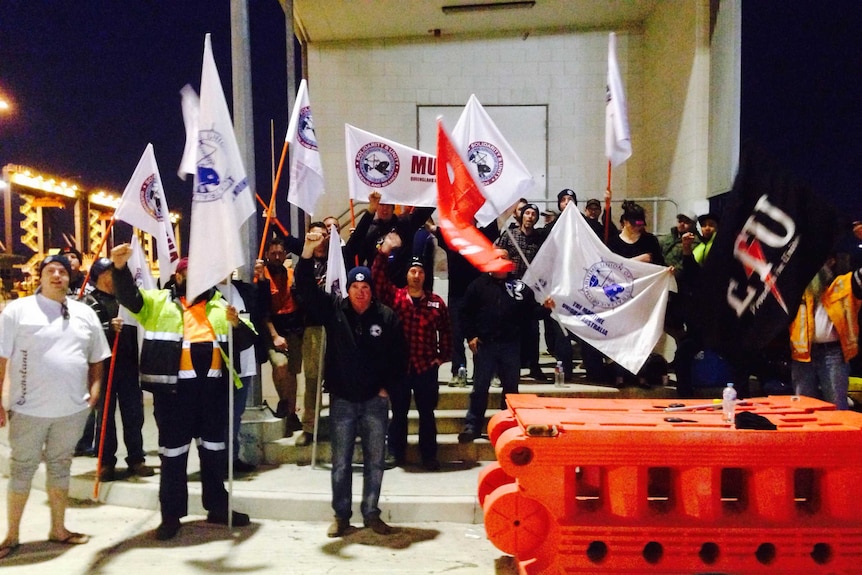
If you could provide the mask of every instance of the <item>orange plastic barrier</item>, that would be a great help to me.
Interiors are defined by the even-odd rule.
[[[781,574],[862,573],[862,512],[856,504],[854,489],[862,489],[862,414],[835,410],[832,404],[805,397],[774,396],[751,399],[738,407],[765,416],[779,428],[773,431],[741,430],[723,422],[720,407],[666,413],[667,400],[607,400],[548,398],[531,395],[509,395],[507,409],[491,418],[488,430],[499,460],[480,476],[479,497],[484,509],[487,536],[499,549],[516,557],[521,574],[686,573]],[[702,404],[703,400],[681,402],[690,405]]]

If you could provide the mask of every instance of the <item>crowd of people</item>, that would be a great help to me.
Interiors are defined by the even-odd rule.
[[[451,385],[463,384],[467,366],[472,364],[470,403],[458,441],[467,444],[482,436],[491,385],[499,384],[504,395],[517,392],[522,369],[537,382],[548,378],[539,365],[540,325],[544,321],[545,343],[568,381],[576,381],[575,347],[579,348],[586,381],[650,385],[643,373],[631,374],[560,326],[521,279],[564,210],[579,210],[576,192],[566,188],[558,193],[556,209],[543,210],[523,197],[510,211],[480,230],[513,265],[513,272],[481,273],[450,244],[430,217],[434,208],[418,208],[400,215],[375,192],[345,242],[335,216],[310,223],[304,236],[271,237],[265,244],[265,259],[254,262],[253,282],[225,281],[188,302],[185,292],[187,261],[181,259],[172,277],[159,289],[139,289],[127,265],[133,249],[124,243],[91,265],[86,286],[81,254],[70,247],[41,261],[38,293],[10,303],[0,315],[0,375],[10,375],[10,411],[0,410],[0,427],[9,422],[12,453],[7,537],[0,546],[0,559],[16,550],[21,517],[34,472],[45,449],[52,522],[51,540],[85,544],[88,536],[67,530],[63,518],[72,456],[101,453],[100,481],[123,478],[117,467],[118,438],[114,411],[120,406],[128,475],[152,476],[156,471],[146,464],[142,435],[144,390],[152,392],[159,446],[161,522],[154,535],[162,541],[176,537],[188,512],[187,461],[192,440],[196,438],[201,465],[202,501],[210,523],[249,525],[249,515],[235,511],[229,516],[224,480],[230,464],[236,472],[252,471],[255,466],[240,459],[238,435],[234,435],[234,453],[228,453],[228,381],[234,381],[234,434],[238,430],[249,387],[261,363],[269,361],[278,402],[273,412],[299,447],[310,445],[318,432],[321,383],[329,396],[329,438],[332,448],[332,506],[335,518],[327,534],[339,538],[352,530],[352,461],[357,438],[361,442],[364,466],[361,511],[364,525],[381,535],[391,533],[378,506],[384,469],[407,464],[408,412],[413,401],[419,413],[419,450],[424,470],[440,470],[436,420],[440,367],[451,364]],[[857,250],[836,251],[810,283],[788,334],[789,383],[797,394],[822,397],[846,410],[849,375],[857,365],[860,300],[862,296],[862,222],[854,223]],[[673,363],[679,396],[688,397],[696,385],[692,367],[703,350],[703,325],[698,324],[695,284],[715,242],[721,219],[715,214],[678,213],[676,227],[660,239],[646,230],[646,211],[635,202],[624,201],[616,223],[597,198],[587,200],[582,218],[611,251],[623,257],[673,267],[679,288],[668,304],[665,326],[677,349]],[[330,243],[338,242],[346,269],[345,295],[326,291]],[[438,245],[446,255],[449,277],[446,298],[434,292],[434,251]],[[139,328],[120,320],[120,305],[128,310]],[[105,390],[113,347],[114,371],[109,395]],[[227,342],[233,332],[234,365],[228,365]],[[298,407],[299,373],[304,374],[303,405]],[[100,429],[103,409],[108,411],[105,430]]]

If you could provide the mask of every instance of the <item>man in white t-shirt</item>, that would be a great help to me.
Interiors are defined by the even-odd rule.
[[[10,302],[0,315],[0,393],[4,376],[9,375],[9,442],[11,447],[10,474],[7,497],[8,532],[0,547],[0,559],[13,553],[19,545],[19,526],[34,475],[44,452],[47,471],[46,483],[51,517],[50,541],[68,544],[81,544],[89,541],[89,535],[70,531],[64,526],[73,451],[90,410],[98,401],[102,371],[102,361],[112,355],[97,316],[87,305],[66,297],[72,268],[64,255],[46,257],[40,267],[40,287],[35,295]],[[0,428],[7,423],[6,411],[0,408]]]

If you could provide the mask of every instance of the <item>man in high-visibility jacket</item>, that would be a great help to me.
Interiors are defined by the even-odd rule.
[[[181,260],[176,269],[175,283],[171,289],[139,290],[126,263],[132,252],[130,244],[121,244],[111,251],[114,285],[118,301],[132,312],[145,333],[140,359],[141,382],[144,389],[153,392],[154,413],[159,432],[159,448],[161,471],[159,496],[162,520],[154,535],[160,540],[172,539],[180,529],[180,519],[188,513],[187,461],[191,439],[198,439],[203,507],[208,511],[207,522],[228,524],[228,496],[223,483],[227,467],[228,385],[224,361],[229,332],[233,328],[235,357],[239,358],[239,352],[252,346],[255,333],[250,323],[240,320],[237,310],[228,304],[217,290],[211,288],[189,303],[185,298],[187,260]],[[247,514],[233,512],[232,521],[233,526],[249,525],[250,520]]]
[[[792,359],[791,370],[794,390],[797,395],[820,396],[841,409],[848,409],[849,361],[858,354],[860,300],[854,291],[858,294],[862,285],[862,269],[834,277],[835,258],[831,257],[809,284],[804,293],[795,318],[790,327],[791,355]]]

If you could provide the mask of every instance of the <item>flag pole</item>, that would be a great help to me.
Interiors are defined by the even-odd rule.
[[[289,142],[285,140],[282,151],[281,156],[273,185],[273,189],[268,210],[267,211],[262,237],[257,259],[262,259],[267,238],[268,230],[273,211],[275,207],[276,193],[283,167],[284,162],[288,148]]]
[[[612,164],[609,158],[607,169],[607,194],[605,199],[604,232],[604,241],[606,245],[609,238],[609,231],[611,199],[612,194],[611,185]]]
[[[277,217],[278,216],[273,216],[273,220],[280,230],[286,237],[289,233]],[[264,210],[268,210],[268,204],[263,200],[259,194],[255,193],[255,196],[258,202],[264,209]]]
[[[95,252],[97,255],[101,253],[107,241],[108,236],[110,231],[111,231],[115,221],[116,220],[112,217],[109,222],[108,228],[105,231],[103,235],[102,240],[97,251]],[[90,269],[88,269],[81,287],[78,294],[78,299],[81,299],[83,297],[85,288],[89,280],[90,276]]]
[[[322,338],[320,348],[318,378],[318,383],[316,393],[315,414],[313,432],[311,464],[312,469],[317,469],[317,459],[318,441],[320,414],[322,403],[322,391],[324,379],[324,369],[326,341],[326,332],[324,327],[322,333]]]
[[[233,326],[231,324],[228,333],[228,365],[225,366],[228,376],[226,378],[228,390],[228,452],[227,456],[228,468],[228,507],[227,512],[228,530],[232,529],[233,509],[233,488],[234,472],[233,463],[234,459],[233,455],[234,443],[234,405],[235,401],[234,392],[233,366],[234,350]],[[229,306],[232,305],[232,274],[227,278],[226,285],[226,289],[227,293],[225,298]]]
[[[99,445],[93,495],[93,500],[98,500],[100,483],[100,476],[102,465],[108,414],[110,410],[110,396],[112,389],[114,370],[116,361],[119,337],[119,332],[115,332],[115,336],[112,346],[112,353],[106,387],[102,392],[103,406],[102,423],[99,438]]]

